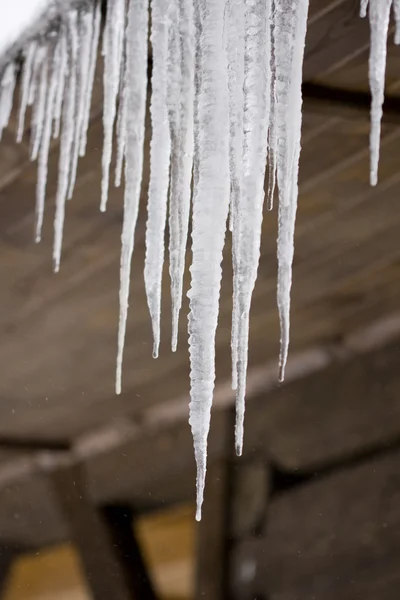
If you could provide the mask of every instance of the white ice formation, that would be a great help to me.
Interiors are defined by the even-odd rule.
[[[215,378],[215,338],[218,321],[222,258],[228,223],[232,236],[233,281],[232,354],[232,386],[236,391],[236,452],[242,453],[250,306],[258,270],[265,196],[267,209],[272,209],[276,181],[278,190],[278,305],[281,328],[279,378],[283,380],[288,353],[294,229],[297,206],[302,104],[301,83],[309,0],[149,0],[119,0],[108,0],[102,42],[104,69],[104,138],[100,208],[106,210],[115,132],[117,141],[115,184],[120,185],[124,174],[125,190],[121,261],[120,307],[116,391],[121,392],[122,364],[129,300],[131,261],[141,191],[149,58],[152,64],[150,110],[152,136],[151,143],[145,269],[145,284],[154,337],[153,354],[158,355],[160,339],[161,296],[167,218],[169,225],[169,263],[172,309],[172,350],[176,350],[189,225],[192,237],[192,253],[189,326],[191,376],[190,424],[192,429],[197,467],[197,519],[201,516],[206,467],[207,443]],[[66,200],[73,196],[79,156],[85,155],[95,72],[102,27],[100,0],[75,1],[40,37],[27,40],[22,49],[22,69],[18,57],[4,65],[0,73],[0,136],[10,120],[17,79],[20,98],[17,127],[17,141],[22,141],[27,108],[31,106],[31,157],[38,160],[36,241],[40,240],[44,213],[49,152],[53,138],[60,136],[59,172],[54,225],[54,267],[57,272],[60,266]],[[392,4],[396,26],[395,41],[400,42],[400,0],[361,0],[360,15],[369,14],[371,37],[369,75],[371,90],[371,184],[377,183],[380,129],[383,105],[387,38]],[[152,54],[148,58],[149,36]]]

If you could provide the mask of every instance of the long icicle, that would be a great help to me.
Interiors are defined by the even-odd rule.
[[[61,122],[63,105],[65,88],[67,78],[68,60],[68,45],[66,29],[63,25],[60,30],[60,64],[58,78],[57,88],[53,119],[53,138],[55,139],[59,137],[61,128]]]
[[[150,150],[150,177],[148,199],[148,216],[146,234],[146,249],[144,273],[147,300],[151,317],[153,333],[153,357],[158,357],[160,338],[161,291],[164,258],[165,231],[167,208],[171,144],[168,116],[167,94],[168,90],[168,63],[171,58],[168,51],[170,12],[176,0],[151,0],[151,13],[152,23],[151,38],[153,62],[151,103],[150,107],[152,130],[152,136]],[[177,60],[176,56],[171,60]]]
[[[126,42],[125,40],[124,49],[124,53],[122,61],[121,83],[120,88],[119,100],[116,131],[117,143],[116,155],[115,178],[115,186],[120,187],[122,180],[126,143],[127,106],[126,95]]]
[[[47,181],[49,152],[50,148],[54,108],[57,89],[57,85],[59,81],[59,73],[61,57],[61,37],[54,47],[52,56],[48,57],[50,69],[50,78],[45,107],[45,116],[39,153],[38,166],[38,172],[36,194],[36,216],[35,239],[36,243],[40,242],[41,238],[44,213],[45,200]]]
[[[100,208],[103,213],[106,209],[109,187],[109,174],[112,155],[112,151],[113,133],[117,107],[117,98],[120,85],[121,67],[123,55],[123,45],[125,30],[125,0],[115,0],[112,2],[108,3],[106,29],[104,45],[104,108],[103,113],[104,135],[102,166],[102,181],[101,204]]]
[[[274,19],[271,17],[270,30],[271,41],[270,48],[270,68],[271,72],[270,101],[270,111],[268,137],[268,176],[267,199],[267,208],[270,212],[273,208],[274,197],[276,184],[276,165],[277,145],[276,122],[276,95],[275,91],[276,79],[275,75],[276,71],[275,64],[274,39]],[[275,2],[271,0],[271,14],[273,14]]]
[[[87,86],[85,91],[84,108],[79,152],[79,156],[82,157],[86,154],[87,138],[87,134],[89,125],[91,104],[94,84],[98,50],[101,27],[101,4],[100,0],[95,0],[95,3],[93,17],[93,34],[90,49],[90,55]]]
[[[300,153],[302,93],[301,95],[302,73],[308,8],[309,0],[275,0],[274,46],[276,70],[275,79],[277,134],[277,175],[279,191],[278,230],[278,283],[277,298],[281,332],[281,344],[279,360],[279,379],[283,382],[288,353],[290,326],[290,298],[292,279],[292,267],[294,248],[294,232],[297,207],[297,187],[298,165]]]
[[[237,335],[236,341],[237,375],[235,444],[237,456],[242,454],[248,348],[250,305],[257,275],[260,252],[264,197],[264,185],[266,165],[271,87],[270,48],[270,24],[271,4],[270,0],[248,0],[246,4],[245,67],[244,92],[244,124],[242,189],[235,200],[233,216],[234,296],[233,329]]]
[[[60,149],[58,186],[56,197],[56,210],[54,224],[54,242],[53,253],[54,271],[58,273],[60,266],[65,215],[65,204],[67,196],[69,180],[71,169],[71,158],[74,136],[74,129],[76,102],[78,37],[77,26],[78,15],[76,9],[68,13],[69,58],[66,91],[67,89],[67,96],[64,103],[64,109]]]
[[[230,182],[230,223],[229,227],[231,232],[237,231],[238,221],[238,213],[243,183],[243,142],[244,110],[244,80],[245,58],[245,3],[241,0],[229,0],[225,11],[227,40],[229,107],[230,131],[229,144]],[[232,389],[237,390],[238,344],[237,312],[237,295],[234,290],[233,296],[233,312],[231,341],[232,361]],[[235,269],[236,257],[236,248],[233,242],[232,252],[233,264]],[[234,289],[236,280],[234,277]]]
[[[16,64],[12,61],[5,69],[0,82],[0,140],[1,140],[3,131],[8,125],[12,110],[14,93],[16,81]]]
[[[378,179],[378,171],[380,148],[381,124],[383,109],[386,65],[388,31],[389,29],[390,11],[392,0],[369,0],[370,43],[369,70],[369,81],[371,93],[371,118],[370,141],[370,185],[376,186]]]
[[[172,312],[172,338],[171,343],[172,351],[177,351],[179,316],[182,303],[182,295],[190,209],[194,135],[193,124],[194,98],[194,59],[195,49],[193,0],[179,0],[177,15],[178,44],[176,49],[179,53],[175,60],[180,61],[178,71],[180,80],[177,87],[177,107],[176,130],[174,134],[173,160],[171,166],[171,173],[169,229],[169,248]]]
[[[118,336],[117,370],[116,375],[116,390],[117,394],[121,393],[122,369],[130,286],[131,261],[134,245],[134,237],[139,205],[142,176],[145,115],[147,84],[148,22],[148,0],[130,0],[127,31],[126,93],[127,111],[127,126],[125,180],[124,215],[122,237],[120,295],[120,312]]]
[[[77,74],[77,101],[75,129],[71,167],[68,195],[68,199],[72,198],[73,192],[75,187],[78,161],[84,123],[85,105],[87,93],[88,79],[90,64],[90,50],[93,33],[93,5],[92,9],[87,12],[80,13],[78,25],[78,51]]]
[[[45,46],[40,50],[43,50],[38,78],[39,82],[37,92],[37,98],[34,107],[32,122],[32,139],[31,160],[36,160],[38,156],[44,126],[48,81],[49,59],[49,50],[47,46]]]
[[[206,473],[207,443],[215,378],[215,337],[218,318],[222,257],[229,206],[229,114],[227,66],[224,37],[224,18],[225,0],[199,0],[200,16],[202,25],[200,63],[195,66],[201,70],[200,94],[198,101],[198,116],[201,138],[198,144],[198,182],[194,192],[193,211],[191,286],[190,292],[189,337],[191,372],[190,426],[192,430],[197,468],[197,506],[196,519],[200,521]]]

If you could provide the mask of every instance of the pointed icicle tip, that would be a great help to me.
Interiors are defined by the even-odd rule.
[[[361,18],[365,18],[367,14],[367,11],[369,0],[361,0],[360,9],[360,16]]]
[[[285,378],[285,370],[286,364],[282,363],[280,363],[279,366],[279,370],[278,379],[279,383],[283,383]]]
[[[243,447],[242,443],[237,442],[235,445],[235,451],[237,456],[240,457],[242,456],[243,451]]]

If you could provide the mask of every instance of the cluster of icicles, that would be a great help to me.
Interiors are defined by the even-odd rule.
[[[283,380],[289,342],[289,317],[294,228],[297,204],[301,125],[301,81],[309,0],[151,0],[150,8],[147,0],[109,0],[102,42],[104,66],[104,135],[101,211],[106,210],[114,130],[117,138],[115,183],[118,187],[124,174],[125,188],[121,262],[120,307],[116,387],[119,394],[130,285],[130,272],[142,177],[147,82],[149,9],[151,14],[152,75],[151,80],[151,162],[146,240],[145,283],[154,336],[153,356],[159,354],[161,289],[167,214],[169,221],[169,263],[172,303],[172,349],[176,350],[190,213],[192,217],[192,252],[189,327],[191,373],[190,422],[193,434],[197,469],[197,519],[201,514],[206,467],[207,442],[215,376],[215,337],[218,319],[222,256],[228,223],[232,236],[234,279],[232,330],[232,385],[236,392],[236,450],[239,455],[242,450],[250,307],[259,261],[264,199],[271,210],[276,180],[278,189],[278,305],[281,328],[279,376]],[[26,108],[32,106],[31,157],[38,160],[36,215],[36,241],[41,238],[51,137],[61,136],[54,228],[54,269],[59,271],[66,201],[73,195],[79,157],[85,154],[92,92],[102,25],[100,1],[89,0],[65,13],[57,27],[40,39],[29,40],[24,48],[17,141],[22,141]],[[371,45],[370,76],[372,97],[371,182],[376,184],[384,84],[387,38],[392,0],[370,0]],[[9,121],[18,70],[17,62],[12,62],[3,70],[0,92],[0,134]],[[400,1],[394,0],[395,16],[400,20]],[[366,14],[368,2],[362,1],[361,13]],[[263,186],[267,175],[267,192]]]

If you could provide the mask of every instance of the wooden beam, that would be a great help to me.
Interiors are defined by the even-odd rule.
[[[101,510],[111,537],[116,552],[119,558],[119,562],[123,569],[131,590],[133,590],[133,597],[142,600],[156,600],[156,594],[137,539],[134,530],[134,513],[131,507],[120,505],[110,505],[105,507]]]
[[[126,550],[127,542],[126,533],[124,540],[124,549],[116,548],[116,537],[121,537],[121,521],[117,525],[105,522],[99,511],[88,498],[86,493],[87,485],[82,465],[75,463],[70,454],[65,453],[54,457],[50,454],[44,455],[41,460],[49,479],[55,498],[69,526],[69,533],[80,555],[87,581],[92,593],[94,600],[107,600],[111,597],[115,600],[153,600],[154,596],[142,596],[132,584],[134,577],[127,578],[126,558],[121,562],[121,555]],[[138,549],[135,547],[135,558],[138,558]],[[136,565],[132,563],[131,568],[135,569]]]
[[[370,114],[371,96],[367,93],[324,86],[306,81],[302,86],[304,111],[322,114],[326,114],[330,118],[337,116],[346,119],[351,119],[370,120]],[[385,99],[383,113],[383,122],[396,125],[400,125],[400,97],[390,96],[386,96]]]
[[[393,341],[391,345],[337,364],[249,400],[247,404],[243,461],[256,453],[263,455],[283,471],[308,473],[400,440],[400,381],[398,375],[398,344]],[[114,435],[113,443],[86,449],[84,458],[87,471],[87,494],[98,505],[120,502],[129,503],[139,510],[148,510],[179,502],[194,501],[195,481],[195,467],[190,429],[185,420],[171,425],[133,427],[130,435]],[[35,461],[31,458],[23,462],[23,468],[16,470],[13,483],[12,464],[3,466],[0,472],[0,537],[4,535],[10,540],[24,541],[28,529],[33,539],[40,539],[41,543],[61,541],[66,533],[63,522],[56,528],[56,507],[44,483],[42,470],[35,471]],[[214,410],[211,426],[208,453],[209,465],[227,457],[231,445],[232,425],[228,411]],[[10,519],[16,502],[20,508],[21,518],[17,520]],[[47,519],[49,527],[43,526]]]
[[[12,566],[15,560],[18,555],[18,552],[16,548],[8,544],[0,543],[0,598],[3,598],[6,590],[9,577]]]

